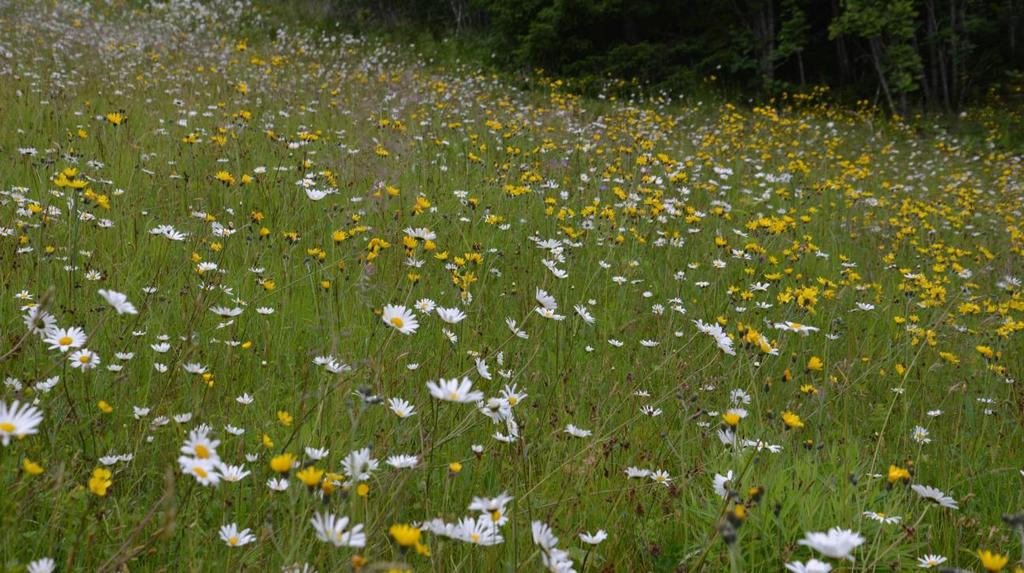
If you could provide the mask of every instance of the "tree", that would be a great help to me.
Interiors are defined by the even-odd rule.
[[[876,73],[880,88],[892,113],[905,112],[907,103],[906,95],[918,88],[918,80],[922,72],[922,61],[914,45],[915,35],[915,20],[917,13],[912,0],[844,0],[842,13],[835,19],[830,27],[830,40],[841,34],[864,39],[868,44],[870,58]],[[900,98],[898,106],[895,97]]]

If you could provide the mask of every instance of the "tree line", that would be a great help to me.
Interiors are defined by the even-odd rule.
[[[386,26],[407,25],[466,38],[485,46],[502,65],[540,68],[557,75],[586,79],[618,78],[675,90],[686,90],[711,78],[739,89],[775,92],[807,85],[827,85],[853,97],[874,99],[894,113],[904,113],[913,106],[952,112],[991,90],[1024,84],[1024,0],[332,0],[338,21],[374,22]]]

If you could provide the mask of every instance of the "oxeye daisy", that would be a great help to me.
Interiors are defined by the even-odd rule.
[[[804,545],[828,557],[836,559],[846,559],[853,561],[852,551],[865,542],[865,538],[858,533],[837,527],[833,527],[826,532],[808,532],[803,539],[797,543]]]
[[[43,413],[34,406],[15,401],[9,406],[4,402],[0,401],[0,442],[5,446],[9,445],[11,437],[21,438],[38,432],[38,427],[43,419]]]
[[[190,475],[200,484],[206,486],[216,486],[220,482],[221,476],[219,469],[219,465],[216,461],[209,459],[195,458],[188,456],[180,456],[178,460],[181,471],[185,474]]]
[[[930,486],[918,484],[913,484],[909,487],[924,499],[937,504],[941,507],[952,509],[958,509],[958,504],[955,499],[936,488]]]
[[[248,528],[239,531],[236,523],[229,523],[221,527],[219,531],[219,536],[228,546],[235,547],[243,546],[253,542],[257,539]]]
[[[943,556],[935,554],[928,554],[918,558],[918,567],[926,569],[937,567],[947,561],[947,558]]]
[[[47,557],[30,562],[27,567],[27,573],[53,573],[56,569],[56,564],[54,559]]]
[[[582,541],[590,545],[597,545],[607,539],[608,535],[606,531],[600,528],[598,531],[592,534],[588,532],[578,534],[581,540]]]
[[[468,377],[464,377],[460,380],[456,378],[450,379],[441,379],[437,382],[429,381],[425,384],[433,397],[439,400],[460,403],[470,403],[482,400],[483,396],[482,392],[472,390],[472,382]]]
[[[387,464],[397,469],[406,469],[415,467],[418,463],[418,458],[414,455],[393,455],[395,456],[390,456],[385,460]]]
[[[415,333],[419,326],[419,322],[415,315],[406,307],[399,305],[385,305],[381,317],[384,322],[401,333],[407,335]]]
[[[138,314],[135,306],[130,302],[125,294],[110,290],[100,289],[98,292],[115,311],[119,314]]]
[[[363,524],[354,525],[351,529],[348,528],[349,518],[325,512],[326,513],[316,513],[311,520],[311,524],[318,539],[338,547],[363,547],[366,543],[366,536],[363,532]]]
[[[44,342],[50,345],[49,348],[64,352],[84,346],[87,340],[84,330],[78,327],[73,327],[66,329],[57,328],[47,331],[44,337]]]
[[[459,308],[453,308],[437,307],[436,312],[443,321],[450,324],[457,324],[466,318],[466,315]]]
[[[403,399],[395,397],[388,400],[388,407],[394,414],[400,418],[407,418],[413,416],[415,413],[415,407],[409,402]]]
[[[91,350],[82,348],[76,351],[68,356],[68,363],[73,368],[82,370],[83,372],[95,368],[100,365],[100,359],[98,355]]]

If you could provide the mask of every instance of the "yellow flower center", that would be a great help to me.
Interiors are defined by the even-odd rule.
[[[516,397],[515,396],[511,396],[509,397],[508,397],[507,401],[510,406],[512,406],[516,405],[518,401]]]
[[[392,325],[393,325],[397,328],[401,329],[404,325],[404,321],[399,317],[392,317],[390,321]]]
[[[478,543],[480,539],[480,535],[476,533],[474,533],[470,535],[470,541],[474,543]]]
[[[201,478],[205,478],[208,476],[208,472],[206,472],[202,467],[198,467],[198,466],[193,468],[193,473],[199,477]]]
[[[455,392],[450,392],[449,395],[449,399],[454,401],[458,399],[458,394]]]
[[[501,520],[502,516],[501,512],[499,510],[495,510],[491,512],[491,518],[493,522],[497,522]]]
[[[58,340],[58,344],[61,346],[66,346],[70,345],[73,341],[71,337],[67,336],[63,336]]]
[[[15,431],[16,427],[13,423],[7,422],[0,422],[0,431],[7,433],[11,433]]]
[[[196,457],[202,459],[206,459],[209,457],[210,453],[209,449],[205,445],[199,444],[201,445],[196,445],[194,449]]]
[[[91,359],[90,355],[86,354],[84,354],[79,357],[79,362],[85,364],[90,363]]]
[[[237,536],[231,536],[228,540],[229,545],[233,546],[237,546],[239,540]]]

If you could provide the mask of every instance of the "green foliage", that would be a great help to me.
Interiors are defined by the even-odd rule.
[[[884,96],[891,112],[907,112],[911,96],[926,106],[951,110],[984,93],[985,88],[1003,80],[1007,71],[1019,71],[1024,58],[1024,3],[1019,0],[839,0],[833,3],[804,0],[387,0],[334,0],[334,17],[345,25],[372,26],[390,33],[411,26],[487,47],[493,61],[508,68],[526,70],[537,68],[599,88],[610,78],[635,80],[635,85],[686,92],[699,87],[710,75],[727,87],[757,91],[824,83],[859,98]]]

